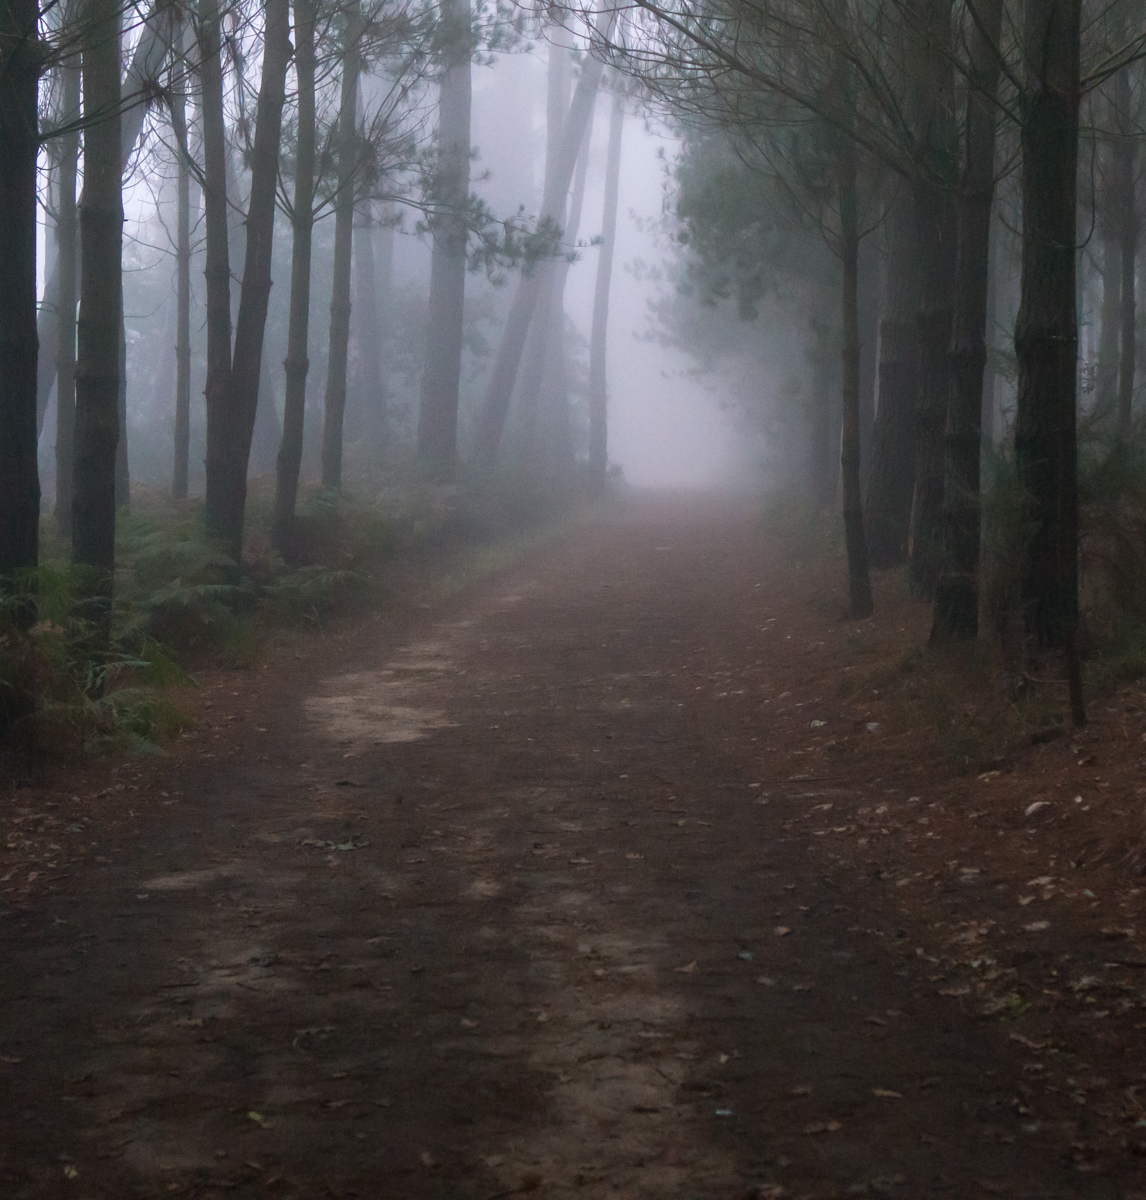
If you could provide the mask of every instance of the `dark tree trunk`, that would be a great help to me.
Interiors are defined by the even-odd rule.
[[[968,91],[964,162],[958,201],[958,241],[951,351],[951,391],[948,410],[943,508],[942,565],[935,596],[932,642],[976,637],[978,629],[980,547],[980,469],[982,450],[983,375],[986,362],[986,329],[988,301],[990,228],[994,189],[995,99],[1001,67],[997,49],[1002,19],[1002,0],[979,0],[978,16],[970,42],[971,74]]]
[[[997,320],[999,244],[1000,237],[997,220],[994,231],[989,235],[986,328],[986,349],[987,357],[983,379],[983,400],[981,426],[983,447],[986,451],[994,447],[999,419],[999,409],[997,393],[998,379],[993,360],[993,354],[997,346],[996,332]]]
[[[879,272],[880,266],[877,240],[869,235],[861,241],[858,262],[858,316],[860,333],[859,404],[860,469],[861,487],[866,487],[871,465],[871,443],[875,414],[875,394],[879,316]]]
[[[340,492],[342,477],[343,438],[351,307],[352,246],[357,167],[356,115],[361,51],[361,11],[358,0],[352,0],[346,9],[338,131],[338,189],[335,202],[335,223],[332,296],[331,302],[322,449],[322,487],[329,492]]]
[[[437,200],[444,208],[435,218],[428,315],[428,334],[421,386],[417,438],[417,461],[428,476],[447,483],[454,479],[457,461],[457,422],[463,328],[467,236],[464,212],[469,192],[471,81],[471,40],[469,0],[451,0],[443,9],[445,40],[440,88],[436,180]]]
[[[858,264],[859,242],[857,203],[856,161],[854,147],[849,144],[842,149],[839,170],[839,197],[841,229],[843,342],[842,359],[842,414],[841,471],[845,533],[849,575],[850,612],[853,619],[871,616],[873,608],[862,507],[860,472],[860,342],[858,308]]]
[[[958,178],[958,136],[954,115],[954,84],[951,63],[951,0],[923,0],[921,16],[925,45],[919,58],[922,74],[919,109],[920,153],[914,189],[920,263],[919,324],[919,395],[917,412],[915,481],[909,542],[910,584],[916,596],[932,599],[940,570],[944,464],[944,440],[950,384],[950,349],[956,250],[956,189]]]
[[[121,114],[122,162],[127,163],[142,130],[150,97],[160,93],[149,85],[159,82],[160,72],[169,48],[168,7],[167,0],[157,0],[148,13],[123,84],[122,98],[136,97]],[[38,317],[38,332],[41,350],[37,383],[37,438],[41,430],[57,371],[59,327],[59,262],[54,256],[49,262],[43,300]]]
[[[623,99],[618,95],[613,99],[607,156],[602,225],[602,243],[600,247],[594,297],[590,344],[589,395],[589,471],[592,488],[599,491],[604,487],[608,465],[607,444],[607,381],[606,358],[609,299],[616,236],[622,137],[624,120]]]
[[[186,499],[188,493],[191,381],[190,310],[190,246],[191,180],[185,95],[174,86],[171,95],[171,116],[178,154],[177,204],[177,255],[176,377],[174,451],[172,494],[176,500]],[[182,40],[185,53],[189,49],[186,35]]]
[[[1077,322],[1075,305],[1076,183],[1078,135],[1080,0],[1027,0],[1024,7],[1025,89],[1022,101],[1023,200],[1021,302],[1014,335],[1019,371],[1015,431],[1016,462],[1029,507],[1031,533],[1022,572],[1022,596],[1027,637],[1037,647],[1070,645],[1078,619],[1078,515],[1076,421]]]
[[[117,415],[119,430],[116,446],[115,477],[115,486],[116,508],[130,508],[130,480],[128,454],[126,397],[127,393],[127,372],[126,365],[127,351],[123,296],[121,291],[120,306],[119,351],[119,374],[117,394]]]
[[[214,219],[208,223],[208,294],[207,481],[205,515],[208,531],[222,542],[236,563],[240,561],[250,447],[258,398],[264,330],[271,286],[271,261],[285,75],[290,53],[287,0],[266,0],[264,50],[251,163],[251,189],[246,222],[246,248],[233,357],[224,367],[230,323],[229,306],[224,326],[218,305],[229,301],[229,281],[215,278],[220,264],[227,266],[227,252],[216,247],[212,265],[211,234],[226,241],[226,172],[217,17],[214,0],[208,0],[202,11],[205,32],[209,25],[207,7],[214,20],[214,45],[204,40],[202,77],[205,155]],[[211,310],[220,326],[216,334],[215,385],[211,381],[212,355]],[[210,131],[211,153],[207,152]]]
[[[272,539],[277,551],[289,558],[303,445],[308,348],[315,155],[315,19],[314,0],[294,0],[295,30],[295,59],[298,88],[297,140],[292,222],[293,241],[287,353],[284,364],[286,378],[284,398],[283,435],[276,466],[276,484]]]
[[[919,363],[919,330],[916,320],[918,288],[918,262],[912,197],[905,190],[896,198],[887,233],[883,311],[879,341],[879,401],[873,430],[871,463],[867,493],[868,543],[871,564],[878,568],[892,568],[906,562],[909,527],[915,472],[916,427]]]
[[[61,534],[71,541],[74,462],[76,343],[76,282],[77,232],[76,192],[80,136],[78,126],[65,132],[61,141],[58,210],[56,222],[59,278],[57,322],[58,326],[56,447],[56,494],[55,517]],[[81,74],[79,61],[72,59],[62,65],[62,118],[65,123],[79,120]],[[68,21],[72,18],[78,5],[68,5]]]
[[[77,350],[72,560],[92,569],[91,586],[100,625],[109,633],[115,553],[115,472],[119,422],[122,221],[122,164],[119,50],[120,6],[116,0],[86,0],[82,13],[82,84],[85,122],[84,191],[79,210],[81,270]]]
[[[534,270],[520,279],[516,289],[485,395],[477,430],[476,448],[478,458],[488,464],[495,460],[503,431],[505,419],[514,388],[532,312],[539,294],[543,270]],[[603,71],[603,63],[596,56],[586,60],[564,123],[559,152],[555,157],[553,173],[547,169],[541,216],[555,224],[560,222],[584,132],[592,116],[597,91]],[[610,36],[615,14],[607,20],[604,37]]]
[[[36,302],[36,170],[38,125],[37,88],[40,65],[37,48],[38,5],[32,0],[3,0],[0,10],[0,50],[5,60],[0,77],[0,264],[4,280],[0,290],[0,576],[37,566],[40,495],[37,464],[36,375],[37,367]]]
[[[1136,131],[1133,127],[1130,106],[1129,68],[1124,68],[1115,79],[1115,112],[1119,138],[1114,147],[1114,171],[1117,226],[1121,264],[1120,313],[1120,347],[1118,381],[1118,420],[1120,434],[1129,435],[1132,423],[1132,408],[1136,353],[1136,300],[1135,273],[1138,229],[1135,202]]]
[[[841,410],[835,392],[837,382],[834,356],[830,355],[825,345],[830,333],[821,321],[813,320],[814,354],[812,370],[812,405],[808,472],[809,492],[813,503],[820,512],[834,508],[839,472],[839,431],[836,419]]]

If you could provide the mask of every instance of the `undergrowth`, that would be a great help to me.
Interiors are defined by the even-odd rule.
[[[522,554],[564,507],[502,478],[484,476],[450,488],[431,484],[414,475],[391,475],[368,494],[345,492],[336,499],[316,489],[300,496],[296,526],[284,558],[271,546],[272,480],[252,480],[248,497],[242,564],[236,564],[206,537],[199,501],[173,502],[162,492],[135,487],[130,508],[117,519],[117,559],[110,644],[84,608],[82,580],[67,566],[67,549],[52,521],[43,522],[41,568],[0,587],[0,746],[32,756],[49,748],[57,754],[66,747],[87,751],[119,746],[151,750],[186,727],[188,719],[179,706],[179,690],[194,685],[193,671],[207,665],[250,669],[261,659],[267,641],[287,630],[324,630],[329,622],[387,603],[387,565],[397,556],[433,567],[438,589],[448,592]]]

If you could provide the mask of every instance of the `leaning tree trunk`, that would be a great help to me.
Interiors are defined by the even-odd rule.
[[[1035,647],[1071,645],[1078,620],[1078,507],[1076,429],[1077,322],[1076,317],[1076,174],[1078,139],[1080,0],[1025,0],[1025,89],[1022,101],[1023,194],[1021,300],[1014,336],[1019,370],[1015,427],[1015,451],[1019,476],[1026,495],[1031,533],[1024,557],[1021,590],[1027,636]]]
[[[841,150],[839,168],[839,198],[841,229],[843,343],[842,360],[842,419],[841,470],[845,535],[849,574],[850,613],[854,619],[871,616],[873,605],[863,519],[860,474],[860,341],[858,311],[858,264],[859,242],[857,208],[856,151],[850,142]]]
[[[941,572],[936,589],[931,642],[976,637],[978,629],[980,547],[980,470],[982,451],[982,419],[990,258],[989,253],[991,214],[994,193],[995,99],[1001,67],[998,52],[1003,0],[981,0],[970,44],[971,75],[968,93],[963,175],[958,198],[958,239],[951,351],[951,389],[948,410],[943,508]]]
[[[464,211],[468,199],[471,103],[471,37],[469,0],[453,0],[443,8],[445,43],[440,84],[436,187],[436,200],[442,209],[435,217],[428,314],[428,334],[421,386],[416,448],[418,464],[429,477],[448,483],[455,477],[457,458],[457,422],[462,346],[467,233]]]
[[[919,357],[919,331],[916,319],[918,287],[918,258],[912,196],[905,190],[895,199],[888,227],[883,309],[879,335],[878,408],[873,429],[871,459],[867,490],[868,547],[871,565],[884,569],[906,563],[912,497],[914,488]]]
[[[38,132],[37,89],[40,66],[37,38],[38,6],[35,0],[3,0],[0,10],[0,47],[5,61],[0,77],[0,262],[3,266],[3,284],[0,288],[0,577],[37,565],[40,494],[37,465],[36,375],[37,363],[36,306],[36,204]]]
[[[251,187],[246,222],[246,248],[233,355],[229,351],[230,317],[226,214],[226,149],[224,140],[218,10],[215,0],[207,0],[201,5],[203,120],[208,212],[208,350],[206,490],[205,516],[208,532],[222,543],[237,565],[241,556],[248,465],[259,387],[263,339],[271,285],[271,261],[285,75],[291,51],[287,0],[265,0],[264,50],[251,163]],[[217,327],[212,338],[212,315]]]
[[[298,91],[296,163],[292,216],[293,239],[287,352],[284,364],[285,376],[283,434],[276,465],[276,486],[271,540],[280,554],[289,555],[296,504],[303,445],[308,348],[315,155],[315,0],[294,0],[295,31],[295,61]]]
[[[58,211],[56,224],[59,272],[58,297],[57,413],[55,459],[56,463],[56,494],[55,517],[61,535],[71,540],[74,461],[76,343],[76,265],[77,231],[76,193],[80,138],[78,124],[63,135],[60,154]],[[62,65],[62,115],[65,123],[79,122],[81,73],[79,62],[72,58]],[[68,5],[67,19],[69,23],[78,6],[74,3]]]
[[[115,552],[115,467],[119,425],[118,408],[122,279],[122,156],[120,118],[119,28],[121,8],[117,0],[85,0],[81,41],[83,102],[86,119],[83,198],[79,208],[81,271],[77,350],[72,560],[91,569],[90,583],[95,616],[105,640],[109,633]]]
[[[478,459],[489,465],[495,460],[502,435],[534,306],[539,294],[542,271],[536,269],[522,277],[517,286],[483,402],[477,430],[476,449]],[[585,62],[564,122],[562,137],[552,173],[547,170],[540,216],[552,226],[559,223],[585,131],[592,116],[597,91],[603,72],[603,62],[594,56]],[[608,18],[603,35],[607,40],[617,17],[614,11]]]
[[[335,494],[341,490],[344,422],[351,305],[352,246],[357,167],[356,114],[361,51],[361,9],[358,0],[352,0],[346,9],[338,129],[338,166],[333,264],[333,276],[322,448],[322,487]]]
[[[564,291],[571,263],[567,260],[546,264],[548,279],[542,285],[542,292],[534,314],[535,338],[524,360],[519,393],[522,422],[521,461],[524,474],[546,474],[544,450],[539,455],[539,446],[553,430],[546,427],[545,400],[553,397],[544,391],[545,374],[552,368],[556,356],[564,356]],[[592,125],[586,128],[585,139],[580,148],[563,236],[568,244],[575,244],[578,235],[588,169],[588,154]],[[544,431],[539,439],[539,425]]]
[[[608,464],[607,447],[607,380],[606,357],[609,299],[616,236],[622,135],[625,114],[621,95],[613,99],[607,155],[602,232],[594,296],[590,343],[589,390],[589,474],[592,488],[598,492],[604,488]]]
[[[1136,360],[1136,303],[1135,272],[1138,228],[1135,207],[1135,174],[1137,141],[1130,110],[1130,84],[1127,66],[1115,79],[1115,114],[1118,127],[1118,140],[1114,147],[1114,173],[1117,226],[1121,262],[1120,319],[1120,347],[1118,381],[1118,427],[1123,437],[1131,431],[1134,377]]]
[[[924,0],[925,45],[919,57],[922,81],[918,115],[921,146],[914,187],[920,261],[919,330],[920,363],[916,461],[909,548],[910,584],[915,594],[925,599],[933,598],[941,560],[941,527],[944,473],[944,440],[950,384],[949,352],[951,337],[956,249],[955,197],[958,178],[958,134],[954,117],[954,82],[951,61],[951,0]]]

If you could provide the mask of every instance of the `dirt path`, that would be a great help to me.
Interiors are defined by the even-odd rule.
[[[891,727],[876,698],[840,699],[841,655],[861,630],[840,621],[819,575],[795,572],[764,541],[749,509],[684,500],[636,503],[397,629],[378,621],[287,666],[217,679],[205,694],[201,731],[165,760],[92,770],[66,790],[36,787],[5,794],[0,902],[0,1197],[543,1197],[933,1196],[1146,1197],[1142,974],[1133,928],[1112,952],[1097,927],[1136,915],[1095,911],[1046,869],[1021,788],[969,822],[977,793],[1007,778],[957,776]],[[906,607],[895,618],[908,638],[926,615]],[[24,873],[33,849],[45,857],[31,881]]]

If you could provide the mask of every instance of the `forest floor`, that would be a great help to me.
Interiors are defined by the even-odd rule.
[[[1136,686],[1095,699],[1086,734],[1000,736],[1008,704],[968,653],[924,654],[928,610],[905,599],[901,575],[879,578],[875,619],[842,620],[844,580],[837,564],[798,565],[749,504],[688,496],[628,499],[450,598],[407,604],[273,654],[259,670],[206,673],[189,702],[198,726],[163,755],[50,769],[0,799],[0,1197],[513,1197],[1146,1197],[1146,932],[1141,913],[1146,695]]]

